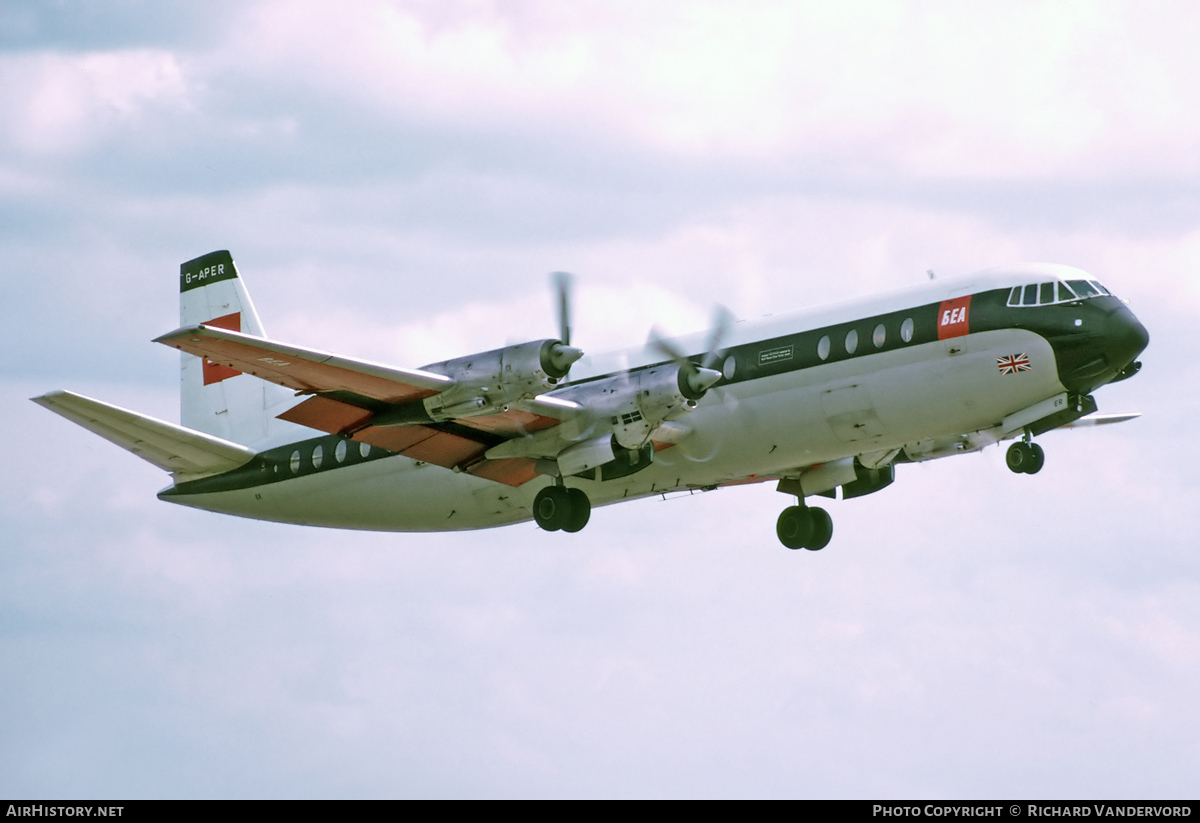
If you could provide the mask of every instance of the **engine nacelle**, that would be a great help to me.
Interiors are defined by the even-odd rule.
[[[505,405],[540,394],[555,386],[558,380],[565,376],[574,362],[584,355],[581,350],[565,345],[560,341],[547,339],[515,345],[423,366],[424,370],[452,377],[457,382],[450,390],[426,399],[423,407],[434,421],[496,413]]]
[[[637,450],[647,443],[652,433],[663,423],[695,408],[696,403],[721,376],[721,372],[692,366],[686,367],[676,362],[612,376],[602,380],[589,382],[564,390],[561,396],[585,406],[596,422],[606,421],[610,426],[618,445],[624,449]]]

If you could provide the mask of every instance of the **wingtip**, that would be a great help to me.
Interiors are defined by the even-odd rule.
[[[172,345],[172,340],[190,333],[196,333],[197,331],[206,328],[201,324],[193,324],[181,327],[161,335],[155,338],[150,342],[160,343],[166,345]]]
[[[71,393],[64,390],[54,390],[38,396],[29,398],[30,401],[44,407],[48,407],[52,405],[55,400]]]

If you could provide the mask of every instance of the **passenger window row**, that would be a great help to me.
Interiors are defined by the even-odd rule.
[[[882,349],[887,339],[887,331],[884,324],[880,323],[874,328],[871,339],[875,349]],[[829,335],[823,335],[818,342],[817,351],[819,359],[823,361],[828,358],[832,350],[832,342]],[[858,347],[858,333],[856,329],[851,329],[847,333],[844,340],[844,349],[847,354],[851,355],[855,353]],[[900,336],[905,344],[912,341],[914,333],[914,322],[912,318],[905,318],[900,327]]]
[[[308,454],[308,458],[312,469],[316,470],[320,469],[324,460],[324,447],[320,444],[316,444]],[[298,474],[304,466],[304,462],[301,450],[297,449],[290,454],[289,467],[293,475]],[[348,454],[348,448],[347,441],[343,439],[338,441],[334,450],[334,458],[337,464],[341,464],[346,461]],[[372,447],[366,443],[357,443],[358,451],[361,458],[365,459],[372,455]]]

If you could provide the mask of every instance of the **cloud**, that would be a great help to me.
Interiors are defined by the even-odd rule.
[[[147,109],[153,106],[175,109],[188,106],[188,92],[182,69],[173,54],[155,49],[70,55],[44,53],[0,55],[0,102],[10,114],[6,119],[11,143],[18,151],[36,156],[73,154],[92,148],[96,142],[122,129],[134,130],[149,117]]]
[[[391,121],[437,123],[441,128],[540,133],[564,140],[591,142],[589,135],[691,160],[749,158],[774,165],[837,157],[847,171],[984,180],[1047,175],[1107,176],[1148,165],[1138,153],[1153,146],[1157,171],[1196,173],[1187,146],[1197,127],[1190,87],[1182,82],[1196,58],[1184,39],[1162,34],[1174,26],[1169,18],[1108,3],[968,11],[949,5],[921,12],[886,3],[832,10],[819,5],[764,4],[753,14],[732,14],[718,3],[638,7],[596,3],[563,10],[551,4],[462,4],[362,3],[350,14],[316,3],[280,7],[266,2],[247,14],[231,48],[213,59],[218,72],[237,69],[267,82],[301,83],[318,96],[346,95]]]
[[[757,6],[482,3],[240,4],[199,14],[185,6],[26,7],[0,53],[0,232],[5,244],[3,415],[9,471],[1,476],[1,785],[25,796],[713,796],[1186,795],[1196,769],[1198,632],[1195,497],[1191,330],[1200,311],[1195,194],[1193,56],[1185,14],[1076,0],[1049,8]],[[575,335],[589,353],[641,342],[653,322],[676,334],[704,326],[716,301],[749,319],[1021,259],[1078,264],[1131,303],[1152,334],[1141,375],[1097,393],[1103,411],[1143,411],[1137,422],[1044,436],[1049,462],[1036,478],[1009,474],[1000,451],[899,468],[897,483],[876,496],[830,503],[835,541],[821,554],[781,550],[772,527],[786,500],[767,484],[601,508],[580,535],[545,534],[529,524],[466,534],[360,534],[252,522],[166,505],[152,496],[167,480],[155,469],[26,400],[59,386],[175,420],[177,355],[147,341],[175,325],[178,262],[216,248],[231,248],[273,336],[407,367],[555,332],[547,271],[577,274]]]

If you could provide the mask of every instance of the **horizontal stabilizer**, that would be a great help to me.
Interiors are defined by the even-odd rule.
[[[330,353],[293,346],[241,333],[203,325],[182,328],[155,339],[155,341],[273,383],[306,393],[322,393],[344,391],[387,403],[404,403],[437,394],[453,386],[456,381],[446,376],[414,369],[403,369],[338,356]]]
[[[249,448],[212,436],[124,409],[67,391],[56,391],[31,399],[36,403],[68,419],[182,479],[189,480],[233,470],[255,458],[255,452]]]

